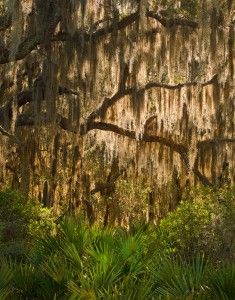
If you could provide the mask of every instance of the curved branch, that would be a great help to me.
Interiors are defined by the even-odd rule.
[[[54,119],[57,124],[63,129],[72,132],[76,134],[78,133],[82,136],[88,133],[89,131],[97,129],[105,131],[113,132],[120,135],[125,136],[136,141],[137,137],[136,132],[131,130],[125,129],[111,123],[99,122],[90,122],[87,124],[81,124],[80,129],[71,126],[70,121],[66,118],[57,113]],[[178,143],[171,139],[159,136],[151,135],[145,133],[141,138],[141,141],[151,143],[158,143],[170,148],[181,155],[184,155],[188,150],[186,146],[182,144]],[[52,121],[46,112],[39,115],[37,115],[30,113],[24,113],[19,115],[17,121],[16,126],[32,126],[38,124],[46,124]]]
[[[16,98],[16,103],[18,108],[22,107],[23,106],[28,103],[30,103],[34,101],[33,95],[33,91],[31,88],[30,90],[26,90],[19,93]],[[4,124],[5,119],[10,120],[12,119],[12,107],[14,100],[14,98],[11,98],[8,103],[4,106],[0,108],[0,124]],[[59,86],[58,89],[58,95],[69,95],[67,94],[76,95],[77,97],[78,93],[77,92],[62,86]]]
[[[133,23],[138,20],[139,16],[139,12],[135,12],[125,17],[119,21],[113,21],[113,23],[107,26],[97,30],[91,34],[89,34],[89,38],[96,39],[101,37],[107,34],[111,33],[115,30],[120,30],[125,29],[125,28]]]
[[[199,148],[206,145],[213,145],[225,143],[235,143],[235,138],[222,137],[218,137],[216,138],[200,141],[198,142],[197,147]]]
[[[121,91],[119,91],[112,96],[111,98],[105,97],[103,101],[99,107],[96,110],[92,111],[86,119],[87,122],[89,122],[97,118],[97,117],[101,117],[106,113],[107,109],[111,107],[113,105],[119,100],[125,96],[132,94],[135,90],[134,86],[133,88],[129,88]]]
[[[155,19],[165,27],[188,26],[194,29],[197,28],[199,24],[196,21],[178,17],[179,18],[166,18],[152,11],[147,11],[146,13],[146,17]],[[139,19],[139,11],[137,11],[125,17],[119,21],[114,22],[106,27],[99,29],[95,32],[92,35],[93,38],[97,38],[112,32],[114,30],[121,30],[125,28],[133,23]]]
[[[113,132],[120,135],[128,137],[128,138],[136,140],[138,138],[135,131],[130,130],[122,128],[116,125],[111,123],[99,122],[89,122],[89,123],[80,127],[80,133],[81,135],[85,135],[87,133],[92,130],[97,129],[104,131],[108,131]],[[159,136],[151,135],[144,133],[140,140],[144,142],[153,143],[158,143],[170,148],[180,154],[187,152],[187,147],[186,147],[182,144],[176,142],[169,138],[167,138]]]
[[[189,164],[189,149],[186,145],[179,143],[175,141],[170,138],[147,134],[146,131],[141,138],[141,142],[152,143],[158,143],[169,148],[179,154],[182,160],[188,171],[192,171],[202,184],[207,186],[211,186],[213,185],[210,181],[205,175],[200,172],[199,167],[199,159],[197,155],[192,169],[190,169]],[[92,130],[99,130],[111,132],[127,137],[134,140],[138,138],[135,131],[123,128],[111,123],[90,121],[90,122],[85,124],[81,124],[79,129],[71,126],[71,124],[69,120],[59,114],[56,114],[54,121],[64,130],[77,134],[79,133],[82,136],[86,134]],[[16,126],[29,126],[42,124],[44,125],[51,122],[51,120],[46,113],[41,114],[40,116],[36,116],[29,113],[25,113],[18,116]],[[197,147],[208,144],[225,143],[235,143],[235,138],[218,138],[198,142]],[[1,127],[0,130],[1,133]]]
[[[197,149],[207,145],[216,145],[226,143],[235,143],[235,138],[221,137],[217,137],[219,138],[214,138],[206,140],[200,141],[197,144]],[[194,173],[198,178],[202,184],[209,186],[213,186],[213,185],[207,177],[199,171],[199,158],[197,153],[197,156],[194,163],[193,170]],[[196,152],[199,153],[198,151]]]
[[[155,88],[163,88],[171,90],[176,90],[185,87],[195,86],[199,84],[200,84],[204,87],[206,86],[214,83],[217,77],[216,73],[211,79],[205,82],[201,83],[195,81],[191,82],[182,83],[174,85],[175,84],[171,84],[156,82],[150,82],[145,85],[139,89],[135,87],[130,87],[123,90],[118,90],[113,96],[109,98],[105,97],[103,101],[99,107],[95,110],[89,114],[89,115],[86,119],[87,123],[99,117],[103,117],[109,108],[112,106],[119,100],[125,96],[134,94],[142,93],[150,89]]]
[[[47,33],[50,36],[46,36],[42,37],[41,35],[31,35],[27,37],[22,41],[18,47],[16,54],[12,57],[10,50],[2,45],[0,47],[0,64],[5,64],[11,62],[20,60],[24,58],[34,50],[36,50],[37,47],[45,42],[45,39],[49,39],[50,42],[50,40],[56,27],[60,20],[60,15],[58,15],[56,11],[55,14],[48,24]]]
[[[95,31],[93,30],[94,26],[92,26],[92,28],[86,32],[79,30],[77,31],[77,35],[81,35],[86,42],[97,39],[111,33],[116,30],[121,30],[131,25],[139,19],[139,11],[132,13],[129,15],[124,17],[120,20],[115,20],[113,19],[111,24],[109,24],[106,26],[96,30]],[[164,26],[167,27],[184,26],[188,26],[195,29],[198,25],[199,24],[195,21],[191,21],[183,18],[178,18],[168,19],[152,11],[147,11],[146,13],[146,17],[155,19],[156,20]],[[63,33],[59,36],[64,40],[65,40],[70,36],[66,33]],[[101,20],[100,19],[99,24],[106,21]]]
[[[195,160],[194,165],[192,170],[194,174],[198,177],[199,180],[203,185],[212,187],[213,185],[207,177],[199,171],[199,162],[198,155]]]
[[[101,28],[93,31],[94,26],[88,31],[78,30],[76,35],[81,37],[83,41],[87,42],[98,39],[101,37],[111,33],[115,30],[120,30],[124,29],[135,22],[139,19],[139,12],[137,11],[125,17],[118,21],[114,19],[111,24]],[[21,60],[29,54],[34,50],[41,44],[43,44],[44,40],[41,36],[33,35],[28,37],[20,44],[17,52],[15,57],[11,57],[9,49],[6,47],[1,46],[0,51],[0,64],[4,64],[13,61]],[[146,17],[152,18],[156,20],[166,27],[183,26],[188,26],[192,28],[196,28],[199,24],[196,22],[181,18],[167,19],[160,15],[151,11],[146,11]],[[51,35],[49,39],[50,42],[59,41],[65,41],[71,38],[69,34],[65,32],[61,32],[54,36],[52,34],[57,24],[60,20],[60,16],[55,16],[55,19],[50,26],[50,31]],[[0,31],[8,28],[11,24],[11,16],[8,14],[0,17]],[[101,20],[99,23],[103,22]]]
[[[147,14],[147,16],[152,18],[156,20],[161,23],[164,27],[168,27],[169,28],[179,26],[185,26],[193,28],[191,29],[195,29],[200,25],[196,21],[178,17],[176,18],[166,18],[157,13],[156,13],[152,11],[148,11]]]

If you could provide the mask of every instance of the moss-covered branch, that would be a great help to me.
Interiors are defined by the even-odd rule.
[[[180,17],[168,18],[164,17],[159,14],[152,11],[148,11],[147,14],[148,17],[156,20],[164,26],[169,28],[179,26],[187,27],[191,27],[192,29],[196,29],[199,25],[199,23],[198,22],[193,20],[189,20],[185,18]]]
[[[118,21],[114,20],[110,22],[105,26],[94,31],[91,27],[87,32],[81,29],[77,31],[74,35],[82,36],[82,39],[87,42],[98,39],[111,33],[115,30],[122,30],[129,26],[135,22],[139,19],[139,12],[134,12],[123,18]],[[20,60],[24,58],[28,55],[40,45],[44,43],[44,39],[42,36],[34,34],[25,38],[20,44],[16,53],[14,56],[12,56],[8,47],[1,45],[0,48],[0,64],[5,64],[14,61]],[[148,18],[152,18],[156,20],[166,27],[183,26],[188,26],[192,28],[196,28],[199,24],[197,22],[188,20],[183,18],[177,18],[169,19],[162,16],[152,11],[147,11],[146,15]],[[49,38],[47,42],[64,41],[71,39],[70,35],[66,32],[61,32],[53,35],[54,30],[60,19],[60,15],[55,15],[53,21],[47,26],[49,26],[48,30],[50,34]],[[11,25],[11,16],[7,14],[0,17],[0,31],[5,29]],[[106,22],[100,22],[98,23],[108,23]]]
[[[214,83],[215,79],[216,79],[217,75],[214,75],[212,78],[207,81],[201,83],[196,81],[177,84],[170,84],[158,82],[153,81],[148,83],[142,87],[138,89],[135,86],[119,90],[111,97],[110,98],[106,97],[104,99],[100,106],[95,110],[89,114],[87,118],[87,122],[88,122],[97,118],[102,117],[106,114],[107,110],[111,107],[118,101],[125,96],[141,93],[153,88],[160,88],[172,90],[176,90],[185,87],[189,87],[199,85],[206,86]]]

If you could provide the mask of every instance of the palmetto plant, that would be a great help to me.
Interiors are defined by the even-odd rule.
[[[209,278],[209,283],[211,299],[217,299],[226,300],[235,299],[235,263],[231,263],[233,264],[227,264],[223,265],[216,270],[211,270]]]
[[[235,299],[235,264],[214,266],[202,254],[191,260],[184,258],[161,255],[156,241],[149,241],[152,237],[148,231],[141,228],[129,232],[123,229],[102,229],[98,227],[89,228],[82,222],[74,218],[67,218],[59,224],[57,234],[40,237],[25,262],[1,260],[0,265],[0,299],[83,299],[87,300],[98,299],[129,300],[134,299],[141,300],[150,299]]]
[[[5,300],[3,299],[8,299],[9,296],[12,290],[12,289],[10,284],[13,277],[13,273],[10,267],[6,261],[2,259],[1,258],[0,265],[0,299]]]
[[[206,277],[207,269],[208,265],[203,256],[199,256],[192,260],[190,263],[180,258],[173,258],[162,256],[164,257],[157,257],[154,263],[151,267],[151,271],[153,275],[153,279],[155,284],[155,290],[159,297],[163,299],[201,299],[204,293],[207,289],[206,281]]]

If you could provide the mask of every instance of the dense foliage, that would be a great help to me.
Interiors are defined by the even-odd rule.
[[[54,223],[54,218],[51,211],[47,208],[43,208],[40,204],[26,199],[26,197],[15,191],[9,189],[4,191],[0,192],[0,256],[8,255],[21,258],[25,255],[27,250],[37,236],[53,229]]]
[[[167,217],[160,222],[159,231],[159,236],[164,248],[170,253],[179,253],[188,256],[192,256],[202,252],[216,259],[225,259],[234,257],[235,217],[234,196],[235,192],[232,188],[215,189],[215,190],[203,187],[202,187],[186,192],[184,199],[175,211],[171,212]]]
[[[38,225],[34,227],[37,238],[32,233],[33,229],[26,231],[28,225],[37,219],[35,211],[33,221],[32,214],[25,199],[13,191],[1,192],[1,204],[9,208],[1,207],[1,220],[2,224],[6,218],[3,212],[22,223],[19,229],[19,239],[27,239],[35,242],[25,249],[28,257],[20,261],[16,261],[10,250],[11,257],[2,255],[0,262],[0,299],[235,299],[235,270],[233,241],[234,233],[234,191],[230,187],[218,190],[206,189],[193,190],[186,193],[187,199],[182,202],[177,209],[161,220],[159,225],[147,224],[134,225],[129,228],[105,228],[98,225],[89,226],[82,217],[62,217],[58,224],[53,224],[51,218],[45,219],[40,231]],[[219,252],[226,245],[229,255],[225,262],[225,253]],[[4,199],[10,199],[15,205],[5,204]]]

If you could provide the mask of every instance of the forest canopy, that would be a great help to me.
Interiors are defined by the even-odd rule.
[[[124,186],[129,186],[132,191],[138,186],[148,195],[140,201],[131,200],[131,205],[145,212],[147,203],[154,197],[154,207],[159,206],[159,217],[180,201],[182,188],[199,183],[207,186],[227,184],[234,181],[234,101],[235,31],[234,27],[235,9],[233,0],[192,0],[188,1],[156,0],[80,0],[76,1],[58,0],[0,0],[0,71],[1,75],[0,90],[1,171],[0,178],[2,186],[11,186],[37,199],[47,206],[66,204],[67,208],[73,210],[85,207],[92,220],[93,209],[99,210],[99,197],[103,198],[106,207],[113,206],[107,199],[125,198]],[[138,190],[130,195],[138,200]]]

